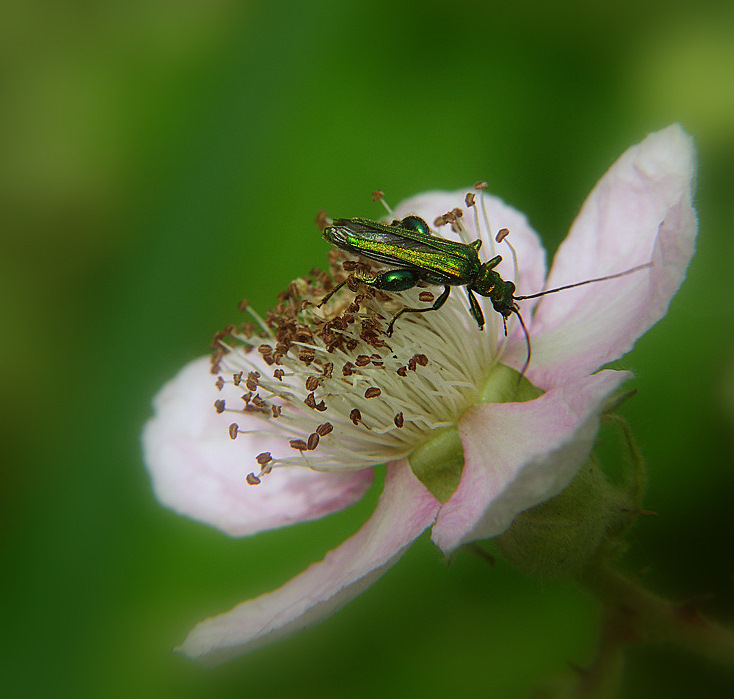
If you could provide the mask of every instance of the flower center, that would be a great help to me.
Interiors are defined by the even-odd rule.
[[[403,314],[388,336],[389,321],[404,307],[424,307],[435,300],[435,294],[424,285],[398,293],[381,290],[358,282],[386,270],[378,263],[364,258],[353,259],[339,249],[329,252],[329,274],[314,268],[307,278],[296,279],[278,298],[278,304],[263,318],[249,310],[256,322],[227,327],[213,338],[212,372],[220,390],[229,383],[239,390],[240,403],[216,401],[215,409],[237,414],[228,431],[234,440],[241,433],[264,433],[273,439],[273,450],[258,455],[259,472],[248,475],[248,483],[255,484],[275,467],[302,466],[321,471],[356,470],[407,457],[432,436],[454,426],[467,408],[487,395],[486,381],[501,357],[502,318],[492,312],[484,332],[479,332],[463,291],[455,286],[446,303],[435,312]],[[435,222],[435,226],[449,223],[462,238],[471,238],[455,210]],[[344,283],[344,287],[331,296],[335,286]]]
[[[262,319],[252,313],[258,322],[229,327],[215,336],[212,369],[218,388],[230,383],[239,389],[243,406],[216,401],[217,410],[246,415],[230,426],[230,437],[245,432],[266,432],[290,448],[274,457],[271,452],[257,456],[262,471],[249,479],[253,482],[276,466],[299,465],[319,470],[354,470],[405,457],[433,431],[455,424],[468,405],[474,403],[493,356],[489,340],[493,329],[480,334],[456,292],[439,311],[401,317],[392,336],[385,334],[390,318],[403,306],[429,303],[433,296],[426,288],[391,294],[348,281],[349,274],[370,271],[371,263],[347,259],[343,252],[332,250],[329,257],[331,276],[315,269],[309,278],[296,280],[279,296],[277,305]],[[335,284],[345,280],[349,286],[333,296],[323,308],[316,307]]]

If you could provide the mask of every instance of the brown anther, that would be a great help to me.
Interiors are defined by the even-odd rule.
[[[308,348],[304,348],[299,351],[298,358],[304,364],[308,365],[314,360],[315,356],[315,350]]]
[[[308,447],[307,443],[301,439],[293,439],[288,441],[291,447],[292,448],[299,451],[307,451]]]
[[[332,377],[334,365],[330,362],[329,362],[323,366],[323,376],[326,378],[330,378]]]
[[[307,391],[315,391],[317,387],[318,387],[320,383],[320,379],[315,376],[309,376],[306,380],[305,384]]]
[[[328,216],[325,210],[322,209],[318,211],[315,217],[315,222],[318,228],[322,231],[328,226],[329,221]]]
[[[247,484],[253,486],[258,485],[261,483],[261,479],[253,473],[251,473],[246,476],[246,480]]]
[[[400,366],[396,371],[397,374],[402,377],[406,377],[407,375],[407,367],[405,366]]]
[[[373,347],[377,347],[385,343],[379,340],[377,332],[374,330],[370,329],[368,330],[363,330],[360,334],[360,338],[367,344]]]
[[[255,333],[257,329],[254,323],[250,322],[243,322],[240,327],[241,333],[248,339],[252,337]],[[251,348],[249,346],[247,350],[248,352]]]
[[[271,405],[271,410],[273,418],[277,418],[280,417],[282,408],[279,406]]]
[[[359,367],[363,367],[369,364],[370,362],[370,357],[366,355],[358,355],[356,359],[355,360],[355,364]]]
[[[218,375],[217,381],[216,379],[215,385],[219,392],[220,391],[221,391],[224,385],[223,377],[219,376]]]
[[[232,440],[236,439],[238,432],[239,429],[237,423],[233,423],[229,425],[229,435]]]
[[[313,392],[310,392],[304,400],[304,403],[310,408],[314,409],[316,408],[316,404],[315,397]]]
[[[334,430],[333,425],[328,422],[320,424],[316,429],[316,432],[322,437],[328,434]]]
[[[430,292],[426,291],[419,293],[419,300],[423,302],[430,302],[434,301],[434,294]]]
[[[416,360],[415,355],[409,359],[408,364],[408,369],[411,371],[416,371],[417,364]]]
[[[359,266],[357,262],[353,260],[347,260],[342,263],[342,265],[343,269],[348,272],[353,272]]]
[[[346,377],[356,373],[356,368],[353,363],[348,361],[343,365],[342,370],[342,374]]]
[[[503,240],[509,235],[510,231],[506,228],[501,228],[496,235],[495,239],[497,243],[499,243]]]
[[[422,354],[415,354],[414,357],[417,363],[421,366],[427,366],[428,362],[428,359],[426,355]]]
[[[255,460],[261,467],[264,466],[272,461],[272,454],[269,452],[264,452],[257,455]]]
[[[240,372],[233,374],[233,382],[235,386],[239,386],[241,382],[243,375],[244,371],[240,371]]]
[[[285,296],[284,300],[289,299],[300,299],[300,294],[299,287],[295,281],[291,281],[286,289]]]
[[[294,338],[296,341],[305,343],[311,341],[313,337],[311,330],[305,326],[301,326],[296,329],[294,334]]]
[[[239,302],[238,306],[238,310],[241,312],[245,312],[249,304],[249,303],[248,299],[243,299]]]
[[[364,394],[365,398],[372,398],[377,397],[382,394],[381,393],[381,389],[380,389],[376,387],[371,387],[366,390]]]
[[[346,285],[352,292],[356,292],[359,288],[360,282],[353,275],[349,275],[346,281]]]
[[[282,379],[285,374],[284,370],[279,368],[274,370],[273,374],[274,378],[278,380],[278,381],[282,381]]]
[[[256,391],[258,386],[258,379],[260,375],[259,372],[253,371],[249,372],[245,383],[249,391]]]
[[[384,198],[384,192],[381,190],[377,190],[372,193],[372,198],[373,202],[379,201],[380,200]]]
[[[327,410],[327,406],[323,400],[316,404],[314,408],[318,411],[322,412]]]
[[[220,414],[225,410],[225,402],[223,399],[219,399],[214,402],[214,406],[216,410],[217,413]]]
[[[356,426],[362,421],[361,414],[360,410],[355,408],[350,411],[349,417],[352,422]]]
[[[394,423],[398,428],[402,428],[404,424],[404,419],[403,412],[401,411],[396,414],[394,418]]]
[[[318,434],[315,432],[309,435],[307,443],[308,450],[314,450],[318,446],[320,438]]]
[[[257,349],[260,354],[264,356],[268,355],[272,355],[273,349],[270,345],[264,344],[260,344]]]
[[[458,220],[458,218],[462,218],[464,214],[463,210],[457,207],[456,206],[453,210],[452,208],[452,213]]]
[[[439,216],[434,219],[434,227],[438,228],[444,225],[445,225],[446,221],[443,216]]]
[[[477,190],[488,190],[489,187],[487,182],[483,181],[476,181],[474,185],[474,189]]]
[[[210,373],[215,375],[220,372],[220,362],[224,355],[224,351],[220,348],[211,355],[210,362],[211,362]]]
[[[475,203],[475,195],[473,192],[469,192],[466,194],[465,201],[465,205],[468,207],[473,207]]]

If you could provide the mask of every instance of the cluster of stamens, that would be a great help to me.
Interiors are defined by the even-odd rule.
[[[383,266],[363,258],[353,259],[339,249],[331,249],[328,256],[329,274],[314,268],[308,277],[295,280],[278,297],[277,305],[261,319],[243,300],[239,310],[251,312],[254,321],[228,327],[216,334],[213,341],[212,368],[219,390],[229,383],[241,391],[239,404],[217,399],[215,409],[236,416],[229,428],[230,438],[253,432],[268,434],[279,444],[289,445],[276,456],[267,451],[256,456],[260,471],[247,475],[247,483],[256,484],[275,467],[299,465],[322,471],[356,470],[407,456],[431,431],[453,424],[475,399],[479,381],[495,353],[497,339],[476,331],[462,294],[453,294],[440,312],[402,317],[391,336],[386,335],[389,321],[402,306],[433,302],[434,294],[424,288],[393,294],[359,283]],[[454,209],[434,224],[460,226],[461,209]],[[324,297],[341,281],[347,284],[321,307]]]

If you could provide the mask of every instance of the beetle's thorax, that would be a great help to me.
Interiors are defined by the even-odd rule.
[[[509,317],[513,311],[515,305],[513,296],[516,288],[513,282],[509,281],[504,281],[499,274],[486,263],[481,265],[475,278],[471,285],[471,289],[478,294],[490,298],[493,304],[494,310],[506,317]]]

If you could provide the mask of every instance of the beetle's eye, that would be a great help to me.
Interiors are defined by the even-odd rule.
[[[430,230],[426,222],[422,218],[412,215],[404,218],[401,222],[402,227],[417,232],[425,234],[430,234]]]

